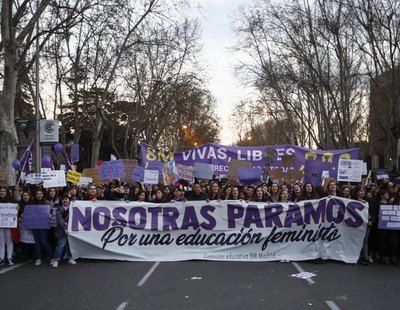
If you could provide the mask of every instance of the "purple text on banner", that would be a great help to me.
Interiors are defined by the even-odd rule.
[[[116,160],[112,161],[105,161],[100,167],[99,171],[99,175],[101,180],[115,179],[124,178],[125,174],[125,168],[124,161],[122,160]]]
[[[136,182],[143,182],[144,180],[144,168],[140,166],[136,166],[133,171],[131,179]]]
[[[79,162],[80,151],[79,148],[79,144],[74,144],[71,146],[70,155],[71,161],[72,163],[76,163]]]
[[[263,173],[261,168],[239,168],[238,171],[239,184],[241,185],[250,184],[260,184],[261,182],[261,177]]]
[[[26,205],[24,209],[23,217],[22,228],[27,229],[50,229],[50,205]]]
[[[379,229],[396,230],[400,230],[400,205],[380,205],[379,219],[378,226]]]

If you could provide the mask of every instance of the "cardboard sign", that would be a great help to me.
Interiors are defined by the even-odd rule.
[[[134,168],[138,165],[137,160],[129,159],[123,159],[124,165],[124,177],[122,178],[121,179],[122,182],[129,183],[132,181],[132,175]]]
[[[74,184],[78,184],[80,183],[81,173],[80,173],[72,170],[68,170],[67,179],[67,181],[72,183]]]
[[[294,167],[296,164],[296,159],[295,155],[284,155],[280,158],[282,158],[282,166],[285,167]]]
[[[229,163],[229,169],[227,174],[227,178],[232,182],[236,181],[237,183],[238,177],[238,172],[240,168],[248,168],[246,169],[252,168],[252,162],[247,161],[235,160],[231,160]]]
[[[283,170],[279,168],[277,169],[271,169],[269,172],[269,174],[272,180],[277,180],[275,181],[281,182],[281,181],[283,178]]]
[[[288,170],[288,177],[290,182],[292,183],[293,181],[295,182],[297,181],[302,182],[304,174],[304,171],[300,170]]]
[[[0,228],[16,228],[18,223],[18,204],[12,203],[0,203]]]
[[[43,186],[45,188],[58,187],[62,187],[66,186],[65,170],[50,170],[48,171],[44,171],[42,172]]]
[[[98,168],[85,168],[87,169],[83,169],[82,174],[83,177],[87,177],[92,178],[92,182],[96,184],[102,183],[101,182],[99,176],[99,172]]]

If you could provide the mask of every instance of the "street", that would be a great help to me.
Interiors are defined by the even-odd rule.
[[[31,262],[10,267],[0,267],[0,297],[1,309],[166,309],[361,309],[398,309],[400,301],[398,279],[399,267],[374,264],[367,266],[353,265],[330,261],[320,264],[314,264],[310,262],[264,262],[260,263],[196,261],[176,262],[124,262],[116,261],[78,260],[78,264],[74,266],[62,262],[58,268],[53,268],[47,263],[37,267]],[[316,275],[307,279],[302,279],[291,276],[301,272],[309,272]]]

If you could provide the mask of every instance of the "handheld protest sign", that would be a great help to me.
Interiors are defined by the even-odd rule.
[[[270,174],[270,167],[271,163],[275,161],[277,158],[277,151],[273,148],[266,148],[264,152],[263,157],[265,161],[265,165],[263,171],[263,181],[267,182],[268,183],[269,182]]]

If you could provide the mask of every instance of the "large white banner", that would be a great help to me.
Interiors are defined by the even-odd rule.
[[[307,260],[320,258],[337,260],[349,263],[357,263],[365,235],[368,216],[368,204],[337,197],[327,198],[287,204],[273,203],[258,203],[234,201],[209,202],[201,201],[181,202],[158,204],[140,202],[94,201],[76,201],[72,203],[69,225],[69,241],[74,257],[136,261],[174,261],[196,259],[206,260],[241,261]]]

